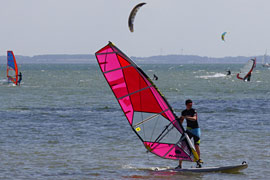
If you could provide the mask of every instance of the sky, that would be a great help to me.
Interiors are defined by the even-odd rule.
[[[6,55],[6,50],[13,50],[16,55],[23,55],[30,56],[44,54],[93,54],[101,48],[111,41],[119,48],[129,56],[145,57],[156,55],[178,54],[187,55],[195,55],[213,57],[238,56],[254,56],[263,55],[267,49],[270,49],[270,0],[146,0],[142,1],[138,0],[0,0],[0,55]],[[132,34],[128,28],[128,21],[129,13],[135,5],[142,2],[147,2],[137,13],[134,23],[134,31]],[[225,43],[220,39],[223,32],[228,32]]]

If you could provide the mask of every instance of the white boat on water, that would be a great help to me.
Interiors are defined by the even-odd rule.
[[[266,51],[262,59],[262,66],[265,67],[270,67],[270,65],[267,61],[267,48]]]

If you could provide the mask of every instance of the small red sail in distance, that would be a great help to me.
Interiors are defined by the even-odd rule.
[[[198,156],[190,140],[181,124],[177,122],[177,117],[165,98],[151,80],[134,62],[112,43],[110,42],[106,46],[97,51],[95,55],[101,70],[105,78],[121,108],[131,127],[134,132],[143,143],[146,149],[150,152],[162,158],[189,161],[198,161]]]
[[[13,51],[7,51],[7,75],[8,81],[10,81],[14,83],[16,86],[18,82],[18,70],[16,61]]]

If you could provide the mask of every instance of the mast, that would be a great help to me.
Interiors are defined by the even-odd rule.
[[[262,59],[262,63],[263,65],[267,63],[266,61],[267,57],[267,48],[265,52],[265,53]]]

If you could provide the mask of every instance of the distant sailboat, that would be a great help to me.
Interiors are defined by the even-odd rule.
[[[13,51],[7,51],[7,74],[8,82],[12,82],[13,83],[16,85],[18,84],[18,70],[16,61]]]
[[[270,67],[270,64],[268,63],[267,62],[267,48],[266,51],[262,59],[262,66],[265,67]]]

